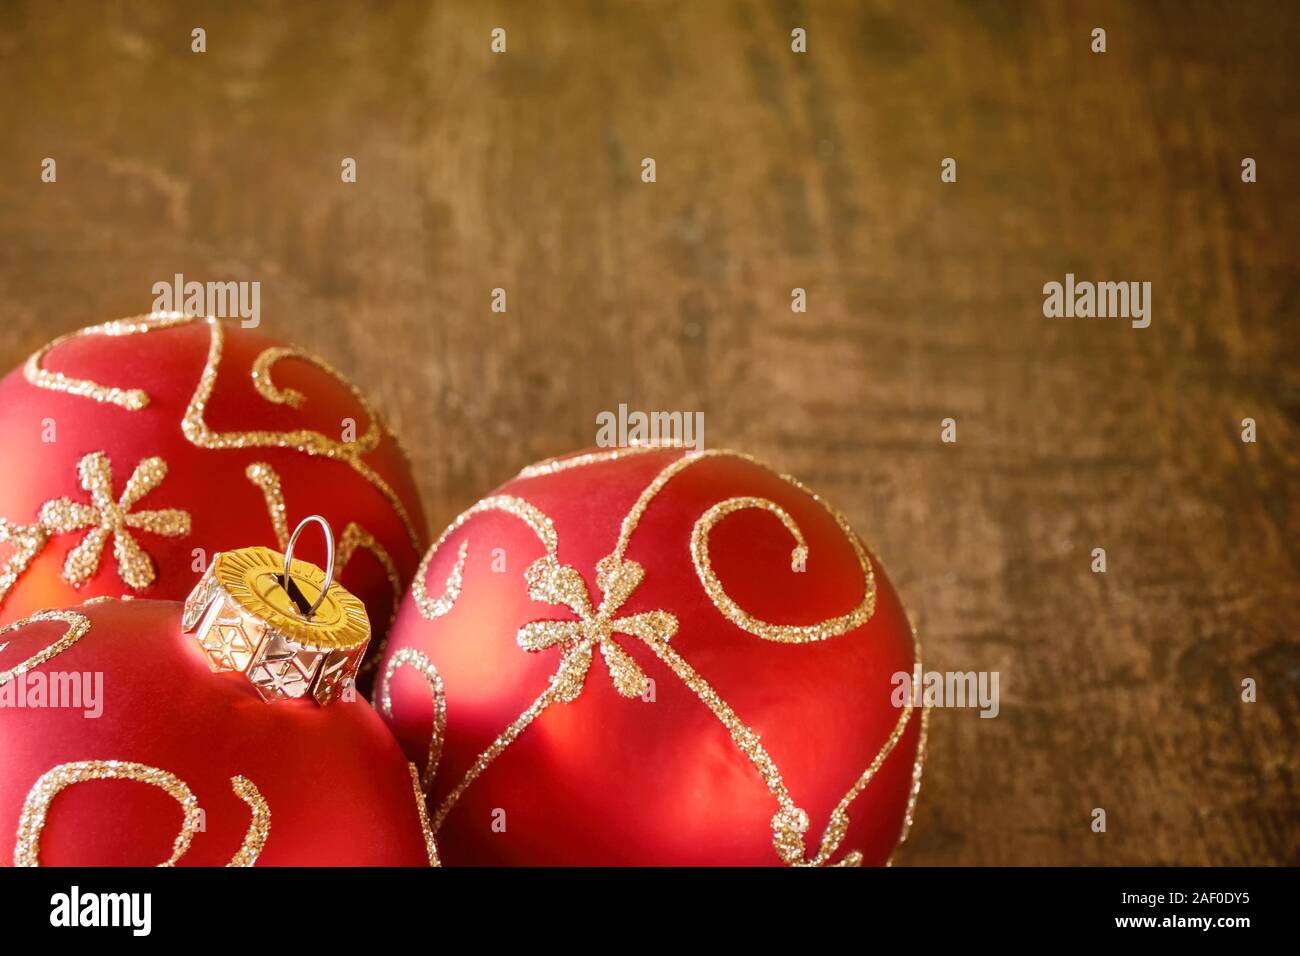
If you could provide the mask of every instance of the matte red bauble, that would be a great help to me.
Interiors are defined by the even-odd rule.
[[[736,453],[634,448],[586,453],[534,465],[458,517],[427,555],[394,624],[377,688],[377,701],[412,759],[421,761],[441,857],[446,864],[823,865],[885,864],[906,834],[920,781],[925,719],[911,679],[920,649],[894,589],[843,517],[799,483]]]
[[[0,382],[0,625],[45,608],[69,606],[100,595],[182,599],[215,552],[260,543],[283,550],[291,523],[308,514],[321,514],[339,531],[338,569],[341,581],[364,602],[381,639],[424,547],[424,520],[407,462],[368,400],[323,361],[252,331],[210,319],[160,314],[106,323],[57,339]],[[323,555],[306,548],[304,556],[319,561]]]
[[[246,673],[216,673],[208,650],[182,629],[183,604],[169,601],[100,599],[65,611],[46,611],[0,630],[0,860],[18,865],[428,865],[435,856],[415,771],[372,708],[363,699],[336,699],[324,707],[309,695],[268,703]],[[233,646],[240,622],[221,619],[212,633],[226,634]]]

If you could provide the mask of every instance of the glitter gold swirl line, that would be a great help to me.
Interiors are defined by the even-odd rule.
[[[383,478],[362,460],[362,456],[374,450],[381,436],[381,417],[361,391],[324,360],[294,348],[274,347],[263,352],[253,363],[260,380],[255,383],[263,397],[278,397],[281,402],[290,402],[289,393],[279,390],[269,380],[269,368],[274,362],[290,356],[313,365],[333,378],[349,390],[368,418],[366,433],[353,442],[338,441],[312,429],[298,429],[281,432],[260,430],[228,432],[216,432],[208,426],[204,417],[214,389],[223,350],[224,329],[216,319],[205,319],[211,329],[208,359],[181,423],[183,433],[192,444],[206,449],[221,449],[267,447],[289,448],[311,456],[320,456],[344,462],[372,485],[386,499],[405,527],[414,550],[420,552],[422,536],[397,494]]]
[[[376,689],[376,696],[381,712],[391,719],[392,713],[391,682],[397,670],[403,666],[410,666],[420,673],[428,685],[433,699],[434,713],[425,770],[420,781],[426,791],[431,787],[441,756],[446,729],[447,713],[444,685],[436,668],[424,654],[411,648],[403,648],[396,652],[387,664]]]
[[[309,430],[300,430],[291,433],[295,444],[318,444],[322,450],[317,453],[330,457],[349,458],[367,454],[375,450],[382,437],[380,417],[361,391],[343,378],[342,374],[322,359],[295,347],[287,346],[274,346],[265,349],[254,358],[251,371],[254,388],[266,400],[274,404],[285,404],[297,410],[306,399],[301,392],[291,388],[282,389],[273,382],[271,368],[283,359],[296,359],[319,369],[347,387],[368,417],[366,432],[352,442],[335,441],[320,433]],[[218,441],[226,436],[216,435]]]
[[[744,630],[766,640],[784,643],[803,643],[823,640],[847,633],[865,624],[874,613],[876,590],[872,567],[863,547],[844,516],[837,512],[831,512],[853,549],[863,574],[864,594],[859,604],[851,612],[811,625],[775,624],[755,617],[743,609],[727,594],[712,567],[708,547],[708,537],[713,527],[726,516],[740,510],[755,508],[765,510],[777,516],[795,539],[794,561],[806,559],[809,549],[793,518],[771,500],[753,497],[735,497],[715,504],[699,518],[693,528],[690,543],[692,558],[703,587],[713,603],[724,616]]]
[[[928,732],[929,714],[929,708],[921,708],[920,727],[917,750],[913,768],[912,783],[906,810],[903,828],[898,842],[900,845],[906,841],[913,823],[915,806],[921,789],[923,765],[925,757]]]
[[[436,844],[436,839],[430,823],[425,795],[423,791],[419,771],[415,764],[409,762],[408,767],[420,825],[425,844],[428,861],[431,867],[440,867],[441,865]]]
[[[894,852],[906,842],[913,824],[915,808],[920,792],[928,739],[929,709],[923,706],[921,689],[918,681],[913,681],[913,702],[920,710],[920,723],[916,754],[914,760],[911,785],[902,827]],[[921,647],[914,625],[912,628],[915,650],[914,674],[923,672]],[[893,853],[887,864],[892,865]]]
[[[299,408],[305,400],[304,394],[293,388],[281,388],[275,385],[271,372],[272,367],[280,360],[286,358],[304,358],[299,350],[289,347],[268,347],[257,355],[252,364],[251,371],[252,380],[255,390],[270,403],[277,404],[286,404],[295,409]],[[376,442],[379,436],[370,434],[374,431],[372,419],[366,436],[362,439],[371,438]]]
[[[174,867],[188,849],[194,836],[202,827],[202,812],[193,793],[185,782],[173,774],[147,764],[112,760],[88,760],[60,764],[41,776],[27,794],[20,815],[14,854],[14,867],[39,867],[40,839],[51,804],[61,791],[75,784],[95,780],[119,779],[148,784],[159,788],[178,802],[184,814],[182,826],[173,843],[172,855],[160,867]],[[270,809],[257,787],[245,777],[231,777],[232,790],[251,808],[252,820],[240,848],[226,866],[247,867],[254,865],[268,838],[270,823]]]
[[[463,541],[458,549],[457,556],[445,582],[443,592],[437,599],[431,599],[425,583],[425,574],[419,574],[413,587],[418,608],[426,619],[433,620],[446,614],[452,609],[460,594],[463,581],[463,572],[468,553],[468,541]],[[423,570],[428,571],[426,563]]]
[[[15,551],[0,569],[0,608],[3,606],[10,590],[30,565],[32,561],[44,548],[48,542],[49,535],[39,523],[35,525],[21,525],[0,519],[0,544],[11,544]]]
[[[120,407],[130,411],[137,411],[147,406],[150,398],[143,390],[104,386],[92,381],[72,378],[43,368],[42,363],[48,354],[61,345],[75,338],[94,335],[116,337],[140,334],[190,323],[198,317],[175,312],[160,313],[115,320],[59,336],[32,354],[24,365],[24,376],[29,383],[39,388],[65,393]]]
[[[171,856],[159,866],[173,867],[185,853],[201,824],[201,810],[191,790],[181,779],[168,772],[142,763],[92,760],[66,763],[56,766],[38,779],[27,795],[21,812],[14,854],[14,866],[19,867],[39,867],[39,842],[49,808],[55,797],[65,788],[84,781],[111,779],[123,779],[149,784],[162,790],[178,802],[184,814],[183,826],[174,841]]]
[[[263,462],[255,462],[246,467],[246,477],[262,492],[280,551],[287,548],[290,535],[287,518],[287,509],[279,475],[272,466]]]
[[[24,674],[61,653],[81,639],[90,630],[90,622],[88,618],[74,611],[59,611],[45,610],[0,628],[0,638],[32,624],[45,621],[59,621],[69,626],[63,636],[14,667],[0,672],[0,686]]]
[[[696,453],[688,453],[666,465],[642,492],[621,523],[619,536],[614,550],[615,560],[622,561],[632,535],[649,505],[668,482],[680,472],[698,460],[732,454],[724,450],[709,450]]]
[[[564,457],[546,459],[526,467],[517,474],[516,478],[521,479],[553,474],[579,467],[619,460],[654,452],[680,449],[686,447],[680,443],[654,443],[650,444],[622,446],[605,450]]]
[[[420,612],[426,619],[433,620],[449,612],[459,596],[467,545],[462,544],[456,563],[447,580],[445,593],[437,599],[430,598],[426,580],[431,560],[449,536],[475,515],[488,511],[500,511],[511,515],[524,522],[543,544],[549,557],[555,559],[558,549],[558,536],[551,519],[532,504],[515,496],[499,495],[483,499],[459,515],[444,531],[424,556],[412,583],[412,594]]]
[[[864,591],[859,604],[847,614],[810,625],[778,625],[758,619],[741,609],[726,592],[712,568],[708,552],[708,535],[714,525],[728,514],[746,507],[761,508],[777,516],[796,540],[793,558],[807,557],[808,549],[802,534],[792,518],[774,502],[757,497],[733,498],[715,505],[700,518],[693,529],[690,544],[692,559],[701,582],[710,599],[723,615],[743,629],[764,639],[784,643],[802,643],[844,634],[866,623],[874,612],[876,589],[871,563],[846,518],[800,482],[788,475],[778,474],[781,479],[811,497],[831,515],[853,548],[863,575]],[[666,465],[644,490],[623,520],[614,554],[617,560],[622,560],[634,532],[652,501],[673,478],[693,464],[706,458],[723,457],[738,458],[769,471],[767,467],[749,455],[724,449],[688,453]]]
[[[254,865],[264,847],[269,834],[271,815],[268,804],[256,786],[249,780],[241,775],[237,775],[231,778],[232,787],[237,796],[249,806],[251,813],[250,825],[240,848],[232,858],[226,867],[250,867]]]

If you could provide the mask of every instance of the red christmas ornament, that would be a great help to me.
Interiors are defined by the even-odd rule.
[[[0,382],[0,447],[6,467],[0,487],[0,625],[47,607],[64,607],[100,595],[182,599],[216,552],[259,542],[283,550],[291,522],[305,514],[321,513],[339,530],[338,568],[341,581],[365,603],[381,639],[425,544],[423,513],[403,453],[365,397],[323,361],[239,326],[174,314],[157,314],[105,323],[57,339]]]
[[[585,453],[532,466],[457,518],[427,555],[395,622],[376,688],[377,702],[412,759],[421,762],[442,859],[448,864],[645,865],[885,864],[906,834],[920,782],[926,718],[910,678],[919,664],[919,646],[892,585],[842,517],[803,486],[735,453],[633,448]]]
[[[319,608],[307,614],[276,579],[284,557],[257,547],[221,555],[188,602],[98,599],[66,611],[44,611],[0,630],[0,857],[21,865],[429,865],[437,858],[417,774],[372,708],[351,691],[333,686],[331,664],[356,658],[370,636],[362,604],[305,562],[293,561],[292,579],[309,600],[329,589]]]

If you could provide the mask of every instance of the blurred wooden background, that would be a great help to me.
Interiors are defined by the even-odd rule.
[[[1300,864],[1300,724],[1297,250],[1300,91],[1295,64],[1300,7],[1287,3],[969,3],[553,2],[232,4],[2,3],[0,13],[0,363],[9,368],[58,332],[150,309],[152,283],[170,278],[260,280],[265,331],[313,348],[376,396],[409,445],[437,529],[528,461],[592,444],[600,409],[703,409],[708,445],[745,448],[825,492],[885,560],[922,633],[929,668],[1001,672],[1002,715],[937,711],[916,826],[899,864]],[[1153,324],[1043,318],[1041,286],[1071,271],[1083,279],[1152,281]],[[793,286],[809,290],[806,316],[789,310]],[[43,157],[58,159],[58,184],[39,182]],[[357,158],[359,182],[340,183],[342,157]],[[958,183],[940,183],[940,160],[958,159]],[[942,418],[958,420],[958,444],[939,442]],[[1244,416],[1258,420],[1258,444],[1238,440]],[[1259,183],[1240,182],[1242,157],[1257,159]],[[489,32],[507,29],[508,53],[490,54]],[[794,26],[808,30],[808,54],[789,51]],[[1107,548],[1108,573],[1090,573],[1092,548]],[[488,309],[495,286],[508,289],[508,314]],[[1258,704],[1239,701],[1242,678],[1258,681]],[[1107,29],[1108,53],[1089,52],[1094,26]],[[189,52],[194,26],[206,28],[208,53]],[[639,182],[644,156],[657,160],[657,184]],[[1092,808],[1108,810],[1108,833],[1090,831]]]

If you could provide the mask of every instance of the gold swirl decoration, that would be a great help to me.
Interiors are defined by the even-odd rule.
[[[454,564],[445,581],[443,593],[435,599],[430,596],[425,583],[425,575],[419,575],[413,585],[413,595],[422,616],[429,620],[434,620],[449,612],[459,597],[463,581],[464,568],[468,555],[468,542],[461,542]],[[427,571],[427,560],[421,565]]]
[[[903,825],[896,846],[900,846],[907,841],[913,823],[915,806],[921,789],[923,766],[927,743],[929,718],[929,709],[922,707],[921,712],[917,750]],[[886,865],[892,865],[893,857],[892,853]],[[916,690],[913,696],[919,696],[920,691]],[[913,634],[915,641],[915,628]]]
[[[442,597],[431,598],[426,581],[431,560],[448,537],[474,516],[493,509],[513,515],[528,524],[547,551],[524,572],[530,597],[568,609],[578,620],[533,621],[520,629],[516,640],[526,652],[560,649],[560,663],[543,692],[490,744],[441,803],[431,825],[435,835],[466,788],[552,703],[572,701],[582,693],[595,650],[600,650],[617,692],[635,698],[647,685],[643,671],[613,638],[616,633],[637,637],[708,707],[752,764],[777,804],[772,824],[774,849],[781,860],[790,866],[859,865],[863,855],[855,850],[832,863],[850,826],[849,807],[865,789],[906,732],[914,712],[921,710],[921,729],[900,844],[906,838],[920,786],[925,749],[926,714],[916,687],[887,738],[830,814],[815,852],[810,856],[804,839],[810,827],[809,815],[795,804],[778,768],[756,734],[719,694],[670,644],[678,625],[675,616],[661,609],[622,617],[616,613],[644,578],[644,568],[625,557],[630,540],[651,502],[672,478],[704,457],[731,456],[765,468],[750,456],[723,450],[688,453],[666,465],[643,491],[624,519],[613,551],[596,565],[596,582],[603,598],[594,608],[581,573],[558,561],[558,538],[552,520],[524,498],[506,495],[486,498],[457,517],[425,555],[413,583],[413,595],[422,616],[433,621],[449,612],[460,594],[468,541],[462,541]],[[690,550],[701,583],[722,615],[748,632],[767,640],[795,644],[824,640],[853,631],[871,618],[876,591],[871,561],[844,517],[794,478],[778,476],[814,499],[833,516],[855,552],[863,573],[864,593],[852,612],[810,625],[775,625],[750,616],[728,596],[713,571],[708,555],[708,534],[719,521],[742,508],[760,508],[776,516],[796,541],[795,557],[807,554],[807,544],[792,517],[772,501],[758,498],[731,498],[708,509],[693,528]],[[531,478],[666,449],[662,446],[639,446],[549,460],[522,470],[518,478]],[[441,753],[444,719],[436,721],[429,753]],[[435,693],[435,714],[443,707],[440,678],[435,682],[426,675]],[[381,685],[385,713],[392,714],[387,679]],[[915,666],[920,666],[921,646],[913,629]],[[427,771],[424,780],[427,789],[433,775]]]
[[[412,583],[412,594],[420,612],[427,620],[433,620],[449,612],[459,595],[468,543],[462,543],[455,565],[447,580],[444,595],[433,600],[428,592],[426,580],[431,560],[448,537],[476,515],[490,511],[499,511],[513,516],[524,522],[543,544],[549,558],[556,559],[558,549],[558,537],[551,519],[527,501],[513,496],[492,496],[481,500],[458,516],[445,530],[424,556]]]
[[[423,791],[419,770],[412,762],[408,768],[419,821],[425,845],[428,862],[430,867],[441,867],[435,836],[430,823],[425,795]]]
[[[41,776],[27,794],[20,816],[14,858],[14,866],[38,866],[40,837],[50,805],[59,792],[71,785],[90,780],[125,779],[157,786],[178,801],[185,814],[183,826],[174,843],[172,855],[162,866],[173,866],[188,848],[200,820],[197,801],[185,783],[171,773],[141,763],[91,760],[60,764]],[[68,625],[62,636],[14,667],[0,672],[0,686],[53,659],[85,636],[92,626],[87,616],[73,611],[47,611],[39,612],[0,629],[0,637],[39,622],[56,621]],[[230,781],[237,796],[249,806],[251,813],[250,825],[242,844],[228,866],[251,867],[260,855],[269,834],[270,810],[257,787],[245,777],[235,776]],[[8,644],[0,641],[0,651]]]
[[[112,779],[129,780],[158,787],[178,802],[184,814],[182,826],[174,841],[171,856],[159,866],[174,867],[188,849],[202,822],[202,812],[194,795],[186,783],[174,774],[146,764],[112,760],[88,760],[60,764],[41,776],[26,796],[20,816],[14,858],[15,867],[39,867],[39,843],[50,805],[61,791],[72,785],[86,781]],[[230,779],[235,793],[252,810],[252,821],[241,846],[227,866],[251,867],[262,851],[269,833],[270,812],[265,800],[253,783],[240,775]]]
[[[252,867],[260,855],[269,836],[271,817],[269,806],[256,786],[249,780],[241,775],[237,775],[231,778],[232,787],[237,796],[249,806],[251,814],[249,827],[240,848],[226,866],[230,867]]]
[[[686,447],[676,443],[648,444],[632,445],[594,452],[547,459],[525,467],[516,477],[522,479],[554,474],[576,468],[634,457],[646,454],[682,448]]]
[[[430,786],[441,758],[441,750],[446,728],[446,706],[444,686],[438,671],[425,655],[413,649],[406,648],[399,651],[390,659],[376,688],[376,697],[381,711],[391,719],[392,713],[391,682],[397,670],[403,666],[411,666],[424,678],[430,690],[434,706],[434,715],[425,770],[420,782],[425,790]]]
[[[12,668],[0,671],[0,686],[22,675],[55,657],[84,637],[90,628],[90,622],[88,618],[74,611],[63,611],[45,610],[0,628],[0,638],[32,624],[47,621],[57,621],[67,625],[67,631],[58,639]],[[0,643],[0,650],[8,644]]]
[[[788,513],[770,500],[753,497],[735,497],[715,504],[695,523],[691,538],[691,553],[700,581],[713,603],[723,615],[745,631],[770,641],[795,644],[823,640],[852,631],[866,623],[873,614],[876,594],[874,576],[870,563],[856,535],[841,514],[833,515],[853,548],[864,576],[864,594],[858,606],[852,612],[812,625],[781,625],[760,620],[742,609],[726,592],[713,570],[709,555],[708,538],[713,527],[726,516],[744,509],[761,509],[776,515],[797,542],[793,554],[795,561],[806,560],[808,549],[801,532]]]
[[[377,448],[384,428],[382,417],[361,391],[327,362],[296,347],[274,346],[263,350],[254,360],[251,372],[254,388],[269,402],[298,408],[305,400],[300,392],[276,386],[272,378],[272,367],[289,357],[311,364],[346,387],[367,416],[367,430],[353,442],[339,441],[314,430],[216,432],[208,426],[204,417],[216,384],[224,345],[224,328],[217,319],[177,313],[159,313],[111,321],[60,336],[31,355],[23,368],[26,380],[36,387],[66,393],[136,412],[149,404],[149,396],[140,389],[126,389],[68,377],[43,367],[50,351],[75,338],[86,336],[122,337],[149,333],[196,322],[206,323],[210,330],[209,354],[180,425],[189,442],[204,449],[241,449],[271,447],[291,449],[307,455],[324,457],[346,463],[384,497],[401,521],[416,554],[422,550],[423,535],[393,488],[362,459]]]
[[[39,523],[34,525],[21,525],[0,519],[0,544],[10,544],[14,550],[9,559],[0,568],[0,608],[4,603],[10,590],[26,570],[32,561],[44,548],[48,542],[49,534]]]
[[[43,363],[48,354],[66,342],[85,336],[125,337],[188,324],[196,318],[179,313],[160,313],[115,320],[72,332],[58,337],[33,353],[24,365],[24,375],[28,382],[36,387],[86,398],[102,403],[111,404],[130,411],[139,411],[149,405],[149,397],[143,390],[101,385],[95,382],[67,377],[61,373],[44,370]]]

